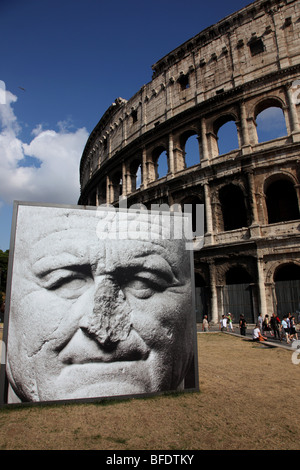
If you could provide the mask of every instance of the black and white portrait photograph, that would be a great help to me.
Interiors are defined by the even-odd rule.
[[[93,399],[104,397],[131,396],[197,388],[196,324],[193,299],[192,258],[184,236],[164,235],[166,225],[158,216],[149,221],[139,214],[117,211],[101,211],[89,208],[16,203],[15,212],[14,243],[11,264],[10,295],[7,317],[7,342],[5,403],[11,403]],[[131,227],[139,230],[134,236]]]

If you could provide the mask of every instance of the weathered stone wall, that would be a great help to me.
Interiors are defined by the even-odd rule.
[[[197,35],[156,63],[153,67],[153,79],[128,101],[120,99],[121,104],[114,103],[107,119],[102,119],[89,140],[83,156],[81,167],[82,187],[107,158],[111,158],[118,152],[139,137],[184,111],[215,97],[216,93],[227,92],[270,73],[299,64],[299,48],[297,47],[300,36],[299,9],[298,1],[288,2],[274,1],[258,1]],[[252,56],[250,46],[261,40],[263,44],[263,52]],[[189,88],[184,88],[187,79]]]
[[[253,322],[259,312],[271,314],[276,307],[276,296],[274,292],[274,276],[278,266],[290,263],[299,265],[299,218],[295,211],[299,210],[300,108],[297,97],[297,82],[300,78],[300,3],[293,0],[259,0],[198,34],[154,64],[152,80],[127,101],[120,98],[109,108],[90,135],[81,159],[80,172],[81,191],[80,204],[96,205],[106,203],[118,205],[120,194],[128,198],[128,205],[141,202],[150,208],[151,204],[167,204],[201,203],[205,205],[205,244],[200,253],[195,250],[195,271],[201,280],[201,288],[206,288],[208,313],[215,322],[225,309],[225,292],[230,269],[238,266],[248,273],[252,291]],[[271,107],[281,108],[286,126],[286,135],[267,142],[258,142],[257,117],[260,112]],[[281,191],[295,192],[297,207],[292,215],[283,215],[287,220],[278,220],[269,200],[276,181]],[[225,154],[219,154],[218,130],[227,122],[235,122],[238,143],[236,148]],[[197,136],[199,150],[198,163],[188,166],[186,159],[186,143],[191,136]],[[166,153],[168,169],[163,178],[158,175],[158,159],[162,152]],[[230,200],[240,202],[236,209],[236,220],[232,220],[228,206]],[[138,167],[142,173],[140,185],[137,176]]]

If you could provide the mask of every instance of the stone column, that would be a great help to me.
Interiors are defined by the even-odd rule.
[[[258,144],[257,125],[255,120],[254,117],[249,117],[247,120],[248,125],[249,137],[251,145],[256,145]]]
[[[263,260],[262,256],[257,258],[258,276],[259,289],[260,301],[260,312],[263,318],[268,313],[267,308],[266,295],[265,286],[265,282],[263,268]]]
[[[251,170],[247,172],[248,179],[250,192],[250,197],[252,210],[253,218],[252,224],[254,224],[258,223],[258,216],[256,200],[255,193],[254,178],[253,174],[253,170]]]
[[[216,270],[214,262],[211,260],[207,263],[209,264],[210,280],[210,285],[212,297],[211,298],[211,321],[213,324],[217,324],[219,320],[218,311],[217,286],[216,288]]]
[[[175,148],[173,144],[173,156],[174,166],[174,170],[175,174],[177,172],[185,169],[185,162],[184,153],[181,148],[178,148],[175,144]]]
[[[147,155],[146,150],[144,147],[142,150],[142,185],[143,189],[146,189],[148,184],[148,180],[147,163]]]
[[[129,186],[127,180],[128,178],[126,168],[126,163],[124,162],[122,162],[122,196],[126,197],[128,193],[132,192],[131,191],[131,190],[132,189],[127,187]]]
[[[173,136],[170,132],[169,137],[169,145],[168,150],[169,168],[169,173],[172,175],[174,175],[174,161],[173,144]]]
[[[277,313],[277,302],[276,289],[275,282],[272,282],[271,285],[272,298],[273,306],[273,312],[276,313]]]
[[[215,134],[214,132],[210,131],[208,132],[206,132],[206,138],[208,150],[208,160],[210,160],[218,156],[219,155],[218,138]]]
[[[242,149],[243,153],[249,153],[250,149],[251,149],[250,144],[249,134],[247,117],[245,104],[243,100],[240,104],[241,123],[242,137]]]
[[[148,183],[152,183],[150,182],[155,181],[156,177],[155,164],[151,158],[151,161],[147,161],[147,169]]]
[[[250,232],[251,238],[256,238],[261,236],[260,229],[258,214],[256,197],[253,170],[249,170],[247,173],[249,186],[250,194],[250,201],[252,212],[253,219],[250,228]]]
[[[297,97],[295,93],[296,89],[297,88],[293,87],[293,83],[287,85],[287,92],[288,100],[289,112],[291,124],[291,132],[293,137],[293,141],[295,142],[299,142],[300,140],[300,129],[298,115],[297,111],[296,104]]]
[[[107,174],[106,179],[106,203],[109,204],[112,202],[111,195],[111,184],[109,176]]]
[[[298,205],[300,208],[300,184],[295,184],[294,187],[295,188],[298,201]]]
[[[99,188],[97,185],[96,192],[96,198],[95,205],[98,206],[99,206],[99,198],[100,200],[99,193]]]
[[[213,243],[213,231],[212,212],[211,205],[210,190],[208,182],[207,181],[204,185],[205,206],[206,227],[206,234],[205,232],[206,239],[209,243]]]
[[[202,150],[202,161],[209,160],[209,156],[207,139],[206,130],[206,122],[205,118],[202,118],[201,121],[201,132]]]

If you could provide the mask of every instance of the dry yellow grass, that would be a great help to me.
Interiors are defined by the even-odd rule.
[[[88,450],[92,449],[113,450],[181,450],[294,449],[300,449],[300,432],[297,408],[300,392],[300,365],[292,364],[290,351],[277,348],[266,348],[230,335],[216,333],[198,334],[200,392],[123,401],[110,401],[101,403],[14,407],[0,410],[0,450],[22,449],[49,450]]]

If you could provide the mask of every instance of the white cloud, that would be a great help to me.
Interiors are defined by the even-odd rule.
[[[79,163],[83,149],[88,137],[88,133],[85,128],[70,131],[59,123],[59,131],[51,130],[44,130],[40,124],[32,131],[33,140],[28,144],[24,143],[18,138],[20,128],[11,105],[18,99],[11,93],[6,90],[6,99],[4,104],[0,104],[0,120],[1,124],[0,143],[0,200],[10,203],[14,200],[57,203],[62,204],[76,204],[79,196]],[[33,157],[37,164],[29,166],[26,162],[26,157]]]
[[[31,133],[33,136],[37,136],[42,132],[43,128],[42,124],[38,124],[31,132]]]

